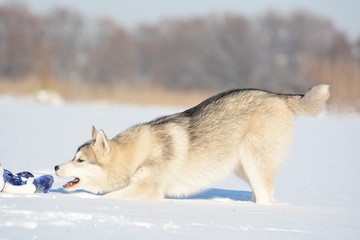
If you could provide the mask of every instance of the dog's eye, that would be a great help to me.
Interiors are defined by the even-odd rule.
[[[79,159],[76,161],[80,163],[86,161],[82,159]]]

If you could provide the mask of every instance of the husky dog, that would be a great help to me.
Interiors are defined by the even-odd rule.
[[[56,174],[60,177],[71,177],[76,178],[64,185],[65,190],[72,191],[80,189],[112,198],[125,198],[158,199],[167,196],[187,196],[203,190],[220,180],[233,171],[238,176],[249,184],[253,192],[253,200],[257,203],[270,203],[273,198],[275,174],[291,143],[293,132],[294,115],[314,116],[322,110],[330,94],[328,85],[317,85],[310,89],[305,95],[295,94],[279,94],[256,89],[240,89],[228,91],[209,98],[198,105],[185,111],[156,119],[152,121],[132,127],[111,139],[107,138],[103,130],[98,131],[93,126],[92,139],[79,147],[72,161],[55,167]]]

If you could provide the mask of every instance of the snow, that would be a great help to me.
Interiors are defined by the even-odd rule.
[[[0,239],[138,239],[142,238],[155,239],[345,239],[360,239],[360,179],[359,175],[360,165],[359,137],[360,133],[360,117],[340,117],[326,114],[316,118],[297,117],[296,122],[296,130],[293,145],[278,174],[275,193],[276,202],[268,205],[258,205],[250,202],[251,194],[249,187],[235,176],[231,176],[207,191],[186,199],[168,199],[156,201],[128,200],[110,200],[83,192],[68,194],[61,189],[66,180],[56,177],[52,192],[45,194],[17,194],[0,193]],[[104,130],[111,137],[134,124],[175,112],[182,109],[144,106],[122,106],[107,104],[58,104],[51,106],[28,101],[2,97],[0,101],[0,161],[4,167],[14,172],[26,170],[33,172],[37,176],[44,174],[54,174],[53,167],[71,159],[77,147],[90,138],[92,125]]]

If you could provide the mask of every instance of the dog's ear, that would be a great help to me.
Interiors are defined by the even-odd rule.
[[[98,132],[96,128],[94,127],[96,126],[92,126],[92,139],[95,140]]]
[[[96,150],[100,152],[110,153],[109,152],[110,150],[110,146],[107,138],[103,130],[99,130],[101,131],[97,131],[97,132],[94,145]]]

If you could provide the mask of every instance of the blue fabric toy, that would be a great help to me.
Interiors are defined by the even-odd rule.
[[[47,193],[51,188],[54,181],[53,176],[49,175],[45,175],[35,178],[31,173],[26,171],[18,173],[15,175],[10,172],[2,167],[0,162],[0,192],[17,193]]]

